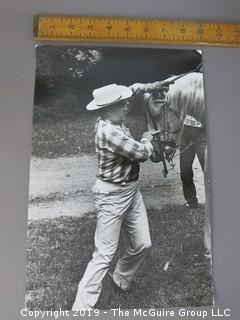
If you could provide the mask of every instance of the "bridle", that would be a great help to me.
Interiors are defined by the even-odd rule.
[[[176,117],[180,120],[180,117],[174,109],[167,104],[167,100],[163,102],[162,101],[163,124],[163,132],[154,134],[153,139],[154,148],[154,152],[150,159],[155,163],[162,162],[163,166],[163,177],[167,177],[168,174],[167,161],[170,165],[173,169],[175,165],[173,162],[173,158],[176,152],[177,145],[175,141],[169,138],[168,119],[169,111],[173,112]],[[158,128],[156,120],[149,109],[149,104],[147,104],[148,108],[147,110],[147,114],[151,121],[153,126],[154,130],[158,130]],[[152,97],[150,95],[149,99]]]

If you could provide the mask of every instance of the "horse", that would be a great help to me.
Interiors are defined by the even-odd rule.
[[[145,106],[148,130],[158,130],[158,134],[155,135],[153,141],[154,150],[151,159],[154,162],[163,162],[163,173],[165,177],[168,175],[167,162],[169,162],[171,166],[174,166],[174,156],[178,146],[181,142],[186,117],[187,115],[190,122],[193,117],[188,115],[194,115],[197,120],[204,111],[205,107],[204,97],[203,76],[201,72],[191,72],[182,76],[174,76],[167,79],[165,83],[169,83],[168,87],[163,85],[162,89],[154,90],[154,89],[150,92],[145,92],[143,95]],[[207,152],[204,153],[204,165],[203,169],[205,185],[206,197],[205,223],[204,230],[204,244],[206,249],[210,254],[211,250],[211,233],[209,213],[208,178]],[[133,86],[133,88],[136,92],[137,85]],[[138,83],[138,88],[143,88]],[[179,152],[187,152],[184,149]],[[198,124],[199,120],[193,123]]]

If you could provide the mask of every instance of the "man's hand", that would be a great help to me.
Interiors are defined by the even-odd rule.
[[[149,130],[151,131],[144,132],[142,136],[142,138],[146,138],[147,139],[151,142],[153,139],[153,137],[154,135],[159,133],[159,130]]]
[[[168,79],[161,81],[159,81],[159,85],[166,86],[168,86],[175,83],[174,77],[173,79]]]
[[[175,83],[175,81],[170,79],[166,79],[168,80],[158,81],[152,84],[152,92],[160,91],[161,92],[167,92],[169,90],[169,86]]]

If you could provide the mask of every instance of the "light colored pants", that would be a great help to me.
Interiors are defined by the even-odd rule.
[[[151,244],[148,221],[146,211],[141,194],[135,181],[125,185],[113,184],[97,179],[93,189],[97,214],[97,222],[95,234],[95,250],[82,279],[79,284],[78,290],[72,310],[87,309],[93,308],[97,301],[101,291],[103,279],[107,272],[118,246],[121,228],[122,224],[123,225],[129,240],[129,246],[124,256],[118,260],[117,265],[113,274],[113,280],[121,288],[126,291],[131,287],[131,282],[140,266]]]

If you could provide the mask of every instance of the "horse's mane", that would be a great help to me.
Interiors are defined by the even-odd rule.
[[[170,105],[180,114],[183,119],[187,113],[196,117],[197,119],[202,112],[205,107],[204,104],[203,78],[202,73],[193,72],[175,81],[174,85],[170,85],[169,90],[166,96]]]

